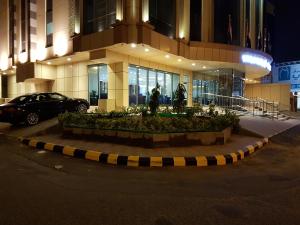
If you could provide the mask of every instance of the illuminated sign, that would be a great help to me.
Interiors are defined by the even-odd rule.
[[[245,63],[254,65],[259,66],[268,70],[271,71],[271,65],[269,61],[265,58],[260,56],[258,56],[251,54],[243,54],[241,58],[242,58],[242,62]]]

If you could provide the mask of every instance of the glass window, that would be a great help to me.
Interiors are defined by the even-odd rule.
[[[138,104],[146,104],[147,100],[147,84],[148,80],[147,71],[146,69],[138,69],[139,74],[138,75],[138,89],[139,93],[138,98]]]
[[[172,102],[173,93],[172,84],[172,74],[166,73],[165,80],[166,78],[166,83],[165,98],[165,104],[171,104]]]
[[[175,38],[176,28],[176,0],[149,0],[149,15],[150,23],[155,26],[155,31],[156,31],[167,36],[171,38]]]
[[[240,45],[240,0],[214,0],[214,34],[215,42],[229,44]],[[230,25],[231,25],[232,31],[232,39],[231,41],[231,36],[229,30]]]
[[[191,41],[201,41],[201,32],[202,6],[202,0],[191,0],[190,3],[190,37]]]
[[[172,85],[173,87],[172,91],[173,89],[173,93],[175,93],[179,83],[180,83],[180,79],[179,75],[173,74],[173,80]]]
[[[98,104],[98,100],[101,99],[107,99],[108,97],[108,80],[107,65],[93,65],[95,66],[91,66],[88,68],[89,84],[89,100],[91,105],[93,106],[97,106]]]
[[[47,47],[52,46],[53,42],[53,1],[51,0],[46,0],[46,45]]]
[[[151,93],[153,88],[154,89],[155,87],[157,82],[156,79],[156,71],[150,70],[149,69],[149,73],[148,80],[149,78],[148,86],[149,84],[148,88],[149,96]]]
[[[14,36],[15,18],[14,19],[15,8],[14,2],[13,0],[9,0],[9,57],[12,57],[14,53],[14,44],[15,34]]]
[[[26,51],[26,9],[27,11],[26,4],[26,0],[21,0],[21,50],[22,52]]]
[[[87,34],[96,32],[100,32],[108,28],[113,24],[115,23],[116,19],[116,0],[85,0],[84,3],[84,32]]]
[[[62,95],[57,93],[52,93],[54,94],[49,94],[50,100],[58,101],[61,100],[65,100],[66,98],[66,97]]]
[[[189,88],[189,84],[190,80],[188,75],[184,75],[183,79],[183,83],[184,85],[186,90],[185,97],[188,98]]]
[[[138,83],[137,76],[137,68],[135,67],[129,67],[129,105],[136,105],[137,103]]]
[[[151,93],[153,88],[155,88],[157,83],[160,85],[160,89],[161,95],[159,98],[160,104],[172,104],[173,94],[177,87],[179,83],[179,75],[175,74],[168,73],[163,71],[158,71],[151,69],[146,68],[142,68],[132,65],[129,68],[129,105],[136,104],[145,104],[149,103]]]

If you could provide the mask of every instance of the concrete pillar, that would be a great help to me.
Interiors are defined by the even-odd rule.
[[[123,0],[126,1],[125,6],[125,18],[126,22],[128,25],[128,42],[131,43],[137,43],[137,28],[136,24],[139,23],[140,16],[139,8],[140,10],[140,1],[138,0]]]
[[[256,0],[250,0],[250,35],[252,43],[252,48],[256,49],[256,21],[257,23],[256,16]]]
[[[119,63],[109,64],[108,67],[108,99],[110,100],[114,100],[115,109],[117,110],[121,110],[123,106],[124,107],[128,107],[128,94],[129,96],[128,89],[128,63],[120,62]]]
[[[178,26],[176,26],[176,38],[185,39],[183,40],[189,41],[190,35],[190,0],[177,0],[176,3],[176,8],[178,21],[177,22]]]
[[[213,42],[214,40],[214,0],[202,0],[202,17],[201,24],[202,22],[201,30],[201,34],[202,32],[201,38],[203,42]]]
[[[142,21],[145,22],[149,21],[149,0],[142,0],[142,3],[141,16]]]
[[[123,12],[124,14],[123,0],[116,0],[116,20],[121,21],[124,19]]]

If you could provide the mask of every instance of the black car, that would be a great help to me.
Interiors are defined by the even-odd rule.
[[[52,92],[47,92],[45,93],[39,93],[31,94],[20,96],[12,100],[5,104],[0,105],[0,122],[8,122],[14,124],[16,124],[24,122],[28,125],[35,125],[42,119],[50,118],[56,116],[61,113],[68,111],[73,112],[80,112],[84,113],[88,110],[90,106],[87,100],[81,99],[77,99],[69,98],[65,96],[58,93]]]

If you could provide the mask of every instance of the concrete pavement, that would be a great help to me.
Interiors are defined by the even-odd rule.
[[[204,225],[238,225],[242,224],[253,225],[297,225],[300,219],[299,205],[300,201],[300,179],[299,175],[300,167],[299,161],[300,153],[300,125],[289,131],[272,139],[272,143],[254,157],[241,162],[236,166],[229,166],[225,168],[211,167],[198,169],[194,168],[145,169],[141,168],[133,169],[115,168],[68,157],[62,157],[55,154],[36,152],[2,136],[0,140],[0,225],[30,225],[34,224],[51,225],[82,225],[184,225],[189,224]]]
[[[281,133],[291,128],[300,124],[300,120],[298,119],[291,119],[284,121],[278,121],[280,120],[259,117],[247,116],[243,116],[241,117],[240,118],[240,124],[242,128],[249,131],[253,133],[255,133],[263,137],[267,137],[268,138]]]

